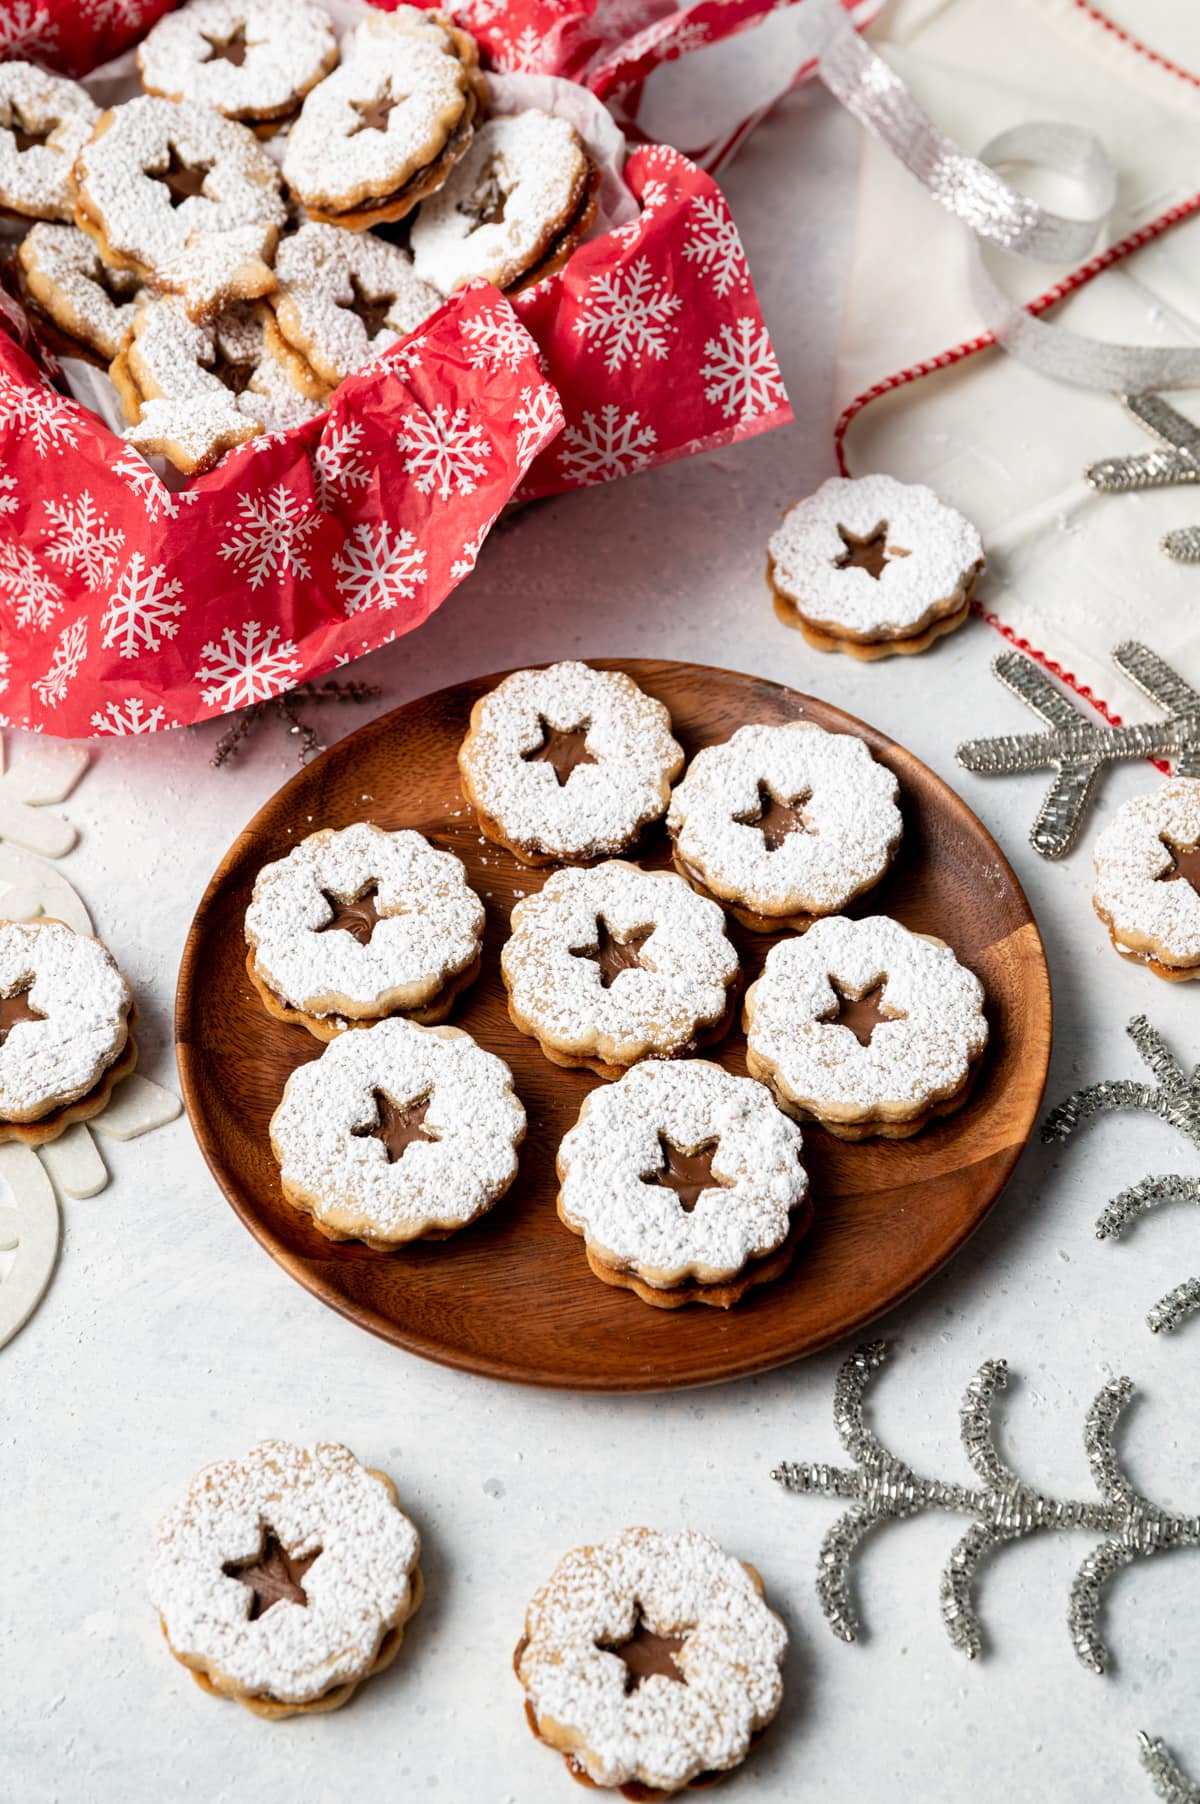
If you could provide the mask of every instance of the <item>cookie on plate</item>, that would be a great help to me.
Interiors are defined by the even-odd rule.
[[[129,424],[123,435],[145,455],[163,455],[180,471],[193,476],[212,467],[226,451],[263,432],[284,432],[313,418],[322,411],[327,392],[310,369],[304,377],[302,361],[279,339],[270,310],[261,303],[233,303],[213,320],[199,324],[190,319],[181,296],[146,294],[141,298],[125,343],[108,369]]]
[[[832,478],[789,510],[768,544],[768,577],[780,619],[799,630],[815,649],[843,651],[864,660],[921,652],[966,620],[976,579],[984,566],[983,546],[977,528],[923,485],[905,484],[879,473],[856,479]]]
[[[56,1139],[73,1123],[94,1118],[108,1104],[115,1083],[135,1067],[137,1054],[133,1034],[136,1018],[128,985],[105,946],[55,920],[42,918],[29,922],[0,921],[0,1142],[19,1141],[36,1146]]]
[[[645,694],[628,675],[571,661],[511,674],[473,705],[469,731],[457,755],[465,796],[477,814],[482,833],[529,865],[587,861],[632,849],[646,827],[666,812],[671,785],[683,766],[684,753],[672,735],[669,711],[661,702]]]
[[[413,223],[410,240],[417,274],[447,296],[476,278],[510,291],[553,273],[584,237],[595,216],[599,178],[581,138],[567,120],[534,108],[518,114],[492,118],[476,134],[470,147],[437,193],[423,203]]]
[[[767,1087],[701,1059],[639,1064],[613,1085],[595,1091],[585,1100],[578,1122],[562,1140],[557,1159],[559,1217],[584,1240],[589,1267],[605,1282],[634,1290],[644,1302],[671,1309],[693,1301],[730,1308],[753,1286],[779,1275],[789,1261],[810,1214],[800,1131],[776,1106]]]
[[[74,225],[39,222],[26,233],[17,250],[17,272],[22,294],[38,328],[56,354],[75,356],[106,367],[118,354],[132,327],[140,278],[131,272],[108,268],[93,242]]]
[[[269,1439],[242,1456],[205,1466],[160,1524],[149,1588],[170,1651],[207,1693],[235,1700],[256,1715],[268,1719],[331,1711],[347,1703],[360,1683],[392,1663],[422,1596],[417,1529],[401,1509],[390,1477],[360,1464],[348,1448],[327,1442],[304,1447]]]
[[[249,976],[268,1012],[325,1040],[399,1013],[426,1026],[445,1020],[459,994],[478,976],[485,919],[483,905],[468,883],[462,862],[412,830],[389,831],[361,821],[344,828],[318,830],[259,872],[245,920]]]
[[[152,95],[200,103],[243,123],[272,130],[297,113],[306,94],[337,64],[337,39],[327,9],[311,0],[193,0],[160,19],[138,47],[138,67],[145,90]]]
[[[75,158],[91,135],[101,112],[83,86],[25,61],[0,61],[0,212],[22,219],[70,221],[74,217],[75,189],[72,173]]]
[[[331,1041],[319,1058],[293,1070],[270,1127],[272,1149],[279,1164],[283,1196],[331,1240],[359,1239],[379,1251],[390,1251],[420,1237],[444,1238],[489,1211],[513,1182],[526,1119],[507,1064],[452,1027],[423,1028],[398,1018]]]
[[[816,917],[836,913],[878,881],[890,866],[903,831],[896,778],[873,758],[863,740],[799,721],[777,726],[753,724],[742,727],[727,741],[698,751],[672,795],[668,823],[676,868],[699,893],[715,897],[742,925],[763,933],[787,926],[803,932]]]
[[[1125,803],[1096,840],[1094,907],[1109,929],[1114,946],[1124,956],[1146,965],[1156,975],[1172,982],[1200,978],[1200,778],[1176,777]]]
[[[723,913],[716,904],[695,894],[678,876],[614,860],[587,869],[566,868],[553,873],[538,892],[518,903],[511,913],[512,933],[500,955],[510,1018],[520,1031],[535,1038],[549,1061],[567,1068],[585,1068],[612,1082],[640,1060],[682,1058],[721,1038],[733,1022],[740,971],[736,951],[726,935]]]
[[[748,1070],[769,1085],[780,1107],[798,1119],[813,1119],[839,1139],[908,1138],[936,1117],[958,1108],[966,1099],[988,1038],[982,984],[941,940],[914,933],[887,916],[829,917],[815,923],[804,935],[783,940],[770,949],[761,977],[746,993],[744,1012]]]
[[[636,1800],[670,1794],[739,1766],[780,1708],[787,1633],[778,1617],[767,1607],[759,1574],[702,1533],[632,1528],[597,1545],[584,1546],[566,1554],[531,1602],[513,1664],[526,1696],[526,1715],[535,1736],[562,1754],[573,1777]]]
[[[454,164],[468,149],[487,96],[474,39],[442,14],[403,4],[390,13],[373,11],[343,40],[341,65],[308,95],[285,146],[281,167],[290,189],[312,219],[357,230],[405,217],[419,202],[442,185]]]
[[[410,254],[370,233],[353,233],[336,226],[308,223],[281,242],[274,265],[279,287],[271,302],[280,333],[308,367],[331,387],[412,332],[443,304],[439,293],[416,277]]]
[[[149,285],[182,296],[191,319],[207,321],[234,301],[258,298],[276,287],[271,262],[286,217],[279,170],[252,131],[201,104],[142,96],[103,113],[75,161],[76,224],[93,239],[107,265],[132,271]]]

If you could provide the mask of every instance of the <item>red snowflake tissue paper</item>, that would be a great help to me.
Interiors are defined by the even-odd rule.
[[[147,32],[157,19],[171,9],[177,0],[0,0],[0,58],[33,61],[72,75],[81,75],[114,57]]]
[[[496,291],[480,284],[449,303],[414,336],[341,385],[328,412],[289,433],[257,437],[176,494],[92,412],[51,388],[15,340],[0,331],[0,723],[68,737],[151,732],[239,709],[358,656],[420,625],[473,566],[481,544],[533,458],[563,425],[555,391],[541,372],[538,350]]]

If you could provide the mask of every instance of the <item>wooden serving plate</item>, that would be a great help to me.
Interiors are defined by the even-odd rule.
[[[459,786],[456,757],[474,701],[501,679],[492,675],[419,699],[363,727],[298,772],[254,818],[223,860],[203,897],[185,946],[177,995],[176,1038],[184,1098],[199,1144],[221,1188],[250,1231],[293,1277],[345,1316],[411,1352],[490,1377],[577,1390],[652,1390],[717,1381],[764,1370],[829,1345],[900,1301],[950,1259],[998,1198],[1038,1115],[1051,1046],[1051,997],[1043,948],[1029,905],[1009,864],[975,816],[937,776],[885,736],[819,700],[743,674],[665,661],[597,660],[599,667],[623,670],[667,705],[688,756],[747,722],[804,720],[859,735],[899,779],[906,832],[888,876],[852,912],[885,912],[948,941],[984,983],[992,1039],[971,1098],[963,1109],[908,1141],[841,1142],[812,1127],[804,1136],[816,1216],[789,1272],[727,1312],[703,1305],[659,1311],[590,1274],[581,1241],[556,1216],[554,1154],[597,1078],[552,1066],[509,1021],[498,963],[513,900],[539,887],[545,876],[482,840]],[[488,1217],[446,1240],[388,1254],[326,1240],[280,1193],[267,1127],[291,1069],[322,1051],[315,1038],[268,1017],[246,980],[242,921],[257,871],[319,826],[342,826],[364,817],[389,828],[412,827],[460,856],[488,911],[483,973],[452,1018],[510,1064],[530,1122],[516,1183]],[[750,982],[774,940],[730,926]],[[744,1039],[737,1028],[713,1057],[743,1074]],[[658,827],[641,853],[649,866],[669,863],[665,832]]]

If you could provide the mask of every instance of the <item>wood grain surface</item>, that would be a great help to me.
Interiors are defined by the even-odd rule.
[[[668,706],[688,756],[748,722],[808,719],[831,730],[857,733],[899,779],[906,831],[888,877],[847,912],[884,912],[948,942],[984,983],[992,1039],[967,1106],[908,1141],[838,1142],[815,1127],[804,1132],[814,1220],[787,1275],[727,1311],[700,1306],[660,1311],[592,1276],[580,1241],[556,1218],[556,1149],[597,1078],[553,1067],[509,1022],[498,962],[513,901],[545,879],[481,838],[459,788],[456,756],[475,699],[501,679],[488,676],[414,701],[349,736],[297,774],[255,817],[222,861],[202,900],[185,947],[177,995],[176,1034],[183,1093],[194,1130],[219,1186],[253,1235],[294,1278],[353,1321],[408,1350],[461,1369],[506,1380],[581,1390],[654,1390],[712,1382],[769,1369],[851,1334],[913,1291],[952,1257],[997,1199],[1037,1118],[1049,1059],[1052,1015],[1046,960],[1029,905],[1005,857],[967,806],[925,766],[878,732],[823,702],[745,675],[668,661],[596,660],[597,667],[623,670]],[[415,829],[461,857],[488,910],[483,974],[452,1017],[510,1065],[530,1120],[517,1183],[488,1217],[448,1239],[389,1254],[329,1241],[281,1198],[267,1127],[290,1070],[322,1049],[305,1031],[269,1018],[245,977],[242,922],[257,870],[316,829],[361,820]],[[757,976],[773,939],[730,926],[749,983]],[[744,1040],[737,1027],[712,1057],[743,1074]],[[639,854],[648,866],[669,863],[665,832],[657,827]]]

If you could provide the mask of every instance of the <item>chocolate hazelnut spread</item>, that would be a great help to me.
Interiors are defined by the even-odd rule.
[[[1173,862],[1171,868],[1162,874],[1160,881],[1171,881],[1178,880],[1187,881],[1196,892],[1200,894],[1200,846],[1177,846],[1164,837],[1163,842],[1167,849],[1171,853]]]
[[[376,1123],[368,1127],[354,1130],[355,1137],[371,1137],[380,1140],[384,1147],[389,1163],[394,1163],[412,1143],[422,1140],[430,1140],[434,1137],[423,1128],[430,1102],[428,1093],[400,1108],[384,1091],[377,1089],[372,1093],[377,1113]]]
[[[640,948],[651,935],[651,927],[641,930],[623,941],[615,939],[603,917],[597,917],[597,940],[594,946],[572,949],[572,956],[589,958],[599,966],[601,986],[607,990],[622,971],[641,967]]]
[[[368,339],[374,339],[387,323],[387,315],[394,303],[396,296],[388,294],[379,299],[368,296],[361,286],[357,277],[352,274],[350,280],[354,298],[348,307],[363,323]]]
[[[372,883],[358,896],[344,900],[327,891],[320,892],[333,911],[332,918],[315,931],[322,932],[341,930],[349,932],[361,945],[369,945],[375,927],[383,917],[379,914],[376,904],[378,886]]]
[[[775,850],[793,832],[810,830],[802,810],[810,795],[806,793],[786,803],[777,797],[761,782],[758,791],[758,808],[756,813],[735,817],[743,824],[755,826],[761,833],[768,850]]]
[[[839,999],[838,1013],[826,1017],[828,1023],[848,1027],[862,1046],[869,1045],[876,1026],[892,1017],[883,1015],[879,1006],[884,986],[881,981],[859,998],[849,996],[834,983],[833,988]]]
[[[626,1694],[633,1692],[650,1676],[662,1676],[681,1684],[686,1682],[673,1657],[685,1646],[686,1636],[660,1636],[649,1629],[640,1619],[633,1635],[628,1641],[608,1649],[623,1661],[627,1670],[625,1685]]]
[[[689,1213],[694,1209],[700,1195],[706,1188],[721,1187],[721,1180],[713,1175],[712,1165],[718,1142],[715,1138],[689,1152],[680,1149],[664,1135],[660,1135],[659,1140],[664,1162],[662,1167],[645,1181],[673,1190],[679,1197],[684,1212]]]
[[[169,190],[172,208],[176,208],[186,199],[202,193],[208,169],[193,167],[182,161],[172,145],[167,166],[163,171],[153,171],[154,178],[162,182]]]
[[[244,64],[248,47],[244,26],[240,25],[224,40],[204,35],[211,48],[211,55],[204,60],[209,61],[220,60],[239,68]]]
[[[221,1568],[226,1575],[238,1580],[249,1588],[252,1594],[248,1619],[253,1622],[275,1603],[284,1600],[307,1607],[308,1600],[301,1581],[322,1550],[317,1550],[301,1558],[295,1558],[283,1547],[272,1528],[266,1527],[260,1553],[247,1563],[228,1562]]]
[[[542,743],[531,752],[524,754],[525,761],[549,763],[554,770],[560,787],[566,784],[573,771],[581,765],[594,765],[597,761],[588,750],[586,741],[591,721],[581,722],[575,729],[561,730],[550,726],[543,717],[538,717],[543,736]]]
[[[868,534],[860,538],[839,525],[838,533],[847,551],[834,560],[836,569],[863,568],[873,579],[878,580],[892,557],[909,555],[906,551],[887,547],[888,521],[882,521]]]
[[[28,985],[12,994],[0,997],[0,1045],[3,1045],[13,1027],[22,1022],[44,1019],[28,1004],[27,997],[32,984]]]
[[[369,102],[351,101],[352,108],[359,116],[359,122],[346,136],[353,137],[364,131],[388,132],[390,115],[399,102],[389,91]]]

